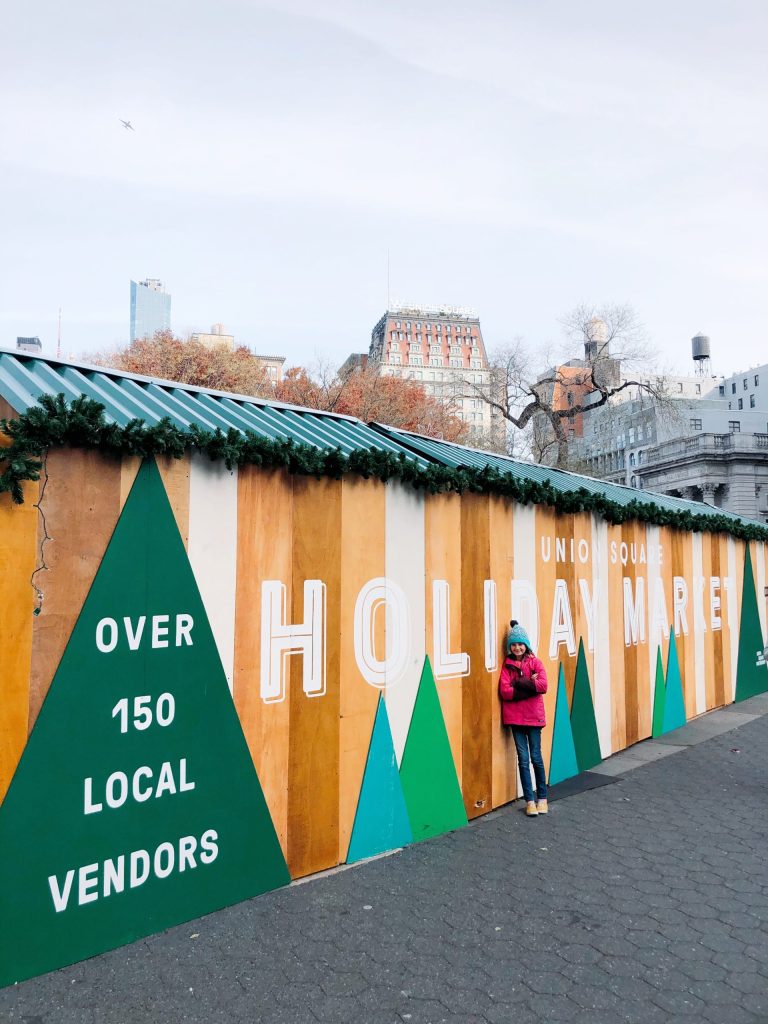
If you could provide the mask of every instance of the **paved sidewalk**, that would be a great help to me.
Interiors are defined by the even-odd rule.
[[[666,742],[672,752],[643,763],[641,746],[624,756],[626,774],[599,788],[555,802],[548,818],[526,819],[515,804],[458,832],[375,861],[279,891],[45,977],[0,991],[0,1021],[30,1024],[213,1024],[220,1022],[399,1024],[524,1024],[543,1021],[589,1024],[692,1022],[755,1024],[768,1022],[768,717],[738,718],[766,711],[767,698],[719,714],[739,727],[708,738],[715,726],[702,719]]]

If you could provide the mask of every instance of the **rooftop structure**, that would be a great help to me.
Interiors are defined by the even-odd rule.
[[[472,311],[463,307],[396,304],[386,311],[373,328],[368,358],[380,367],[381,374],[411,379],[422,384],[426,393],[445,403],[453,413],[467,424],[470,439],[503,441],[504,431],[502,420],[482,397],[491,393],[492,379],[478,316]]]

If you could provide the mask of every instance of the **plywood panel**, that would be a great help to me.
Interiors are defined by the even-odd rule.
[[[78,450],[52,450],[47,459],[48,478],[40,505],[45,518],[38,521],[38,551],[44,539],[46,528],[50,539],[45,542],[43,550],[46,569],[36,575],[36,580],[43,593],[42,607],[34,622],[30,684],[29,729],[31,731],[119,516],[121,489],[121,465],[119,461],[105,458],[94,452]]]
[[[461,599],[461,497],[456,494],[429,495],[425,500],[426,616],[428,627],[434,623],[433,584],[436,580],[446,580],[450,589],[450,653],[457,653],[465,650],[462,644]],[[462,679],[460,674],[438,679],[435,655],[433,629],[427,628],[427,648],[435,673],[435,681],[460,784],[462,779]]]
[[[550,640],[552,629],[555,582],[562,570],[567,572],[567,567],[562,563],[557,563],[557,537],[566,537],[569,542],[572,529],[572,516],[558,518],[553,510],[544,506],[537,506],[535,510],[535,554],[537,561],[535,586],[539,604],[540,637],[537,653],[545,667],[548,679],[548,690],[544,698],[547,725],[542,734],[542,750],[545,766],[550,760],[559,664],[563,663],[568,691],[569,705],[572,697],[576,655],[570,655],[564,645],[560,645],[553,657],[550,651]]]
[[[39,484],[31,482],[23,485],[24,505],[14,505],[8,493],[0,494],[0,576],[3,582],[3,600],[0,604],[0,716],[0,804],[3,799],[26,742],[29,710],[30,672],[35,601],[35,593],[30,581],[36,564],[37,548],[38,513],[34,505],[39,493]],[[0,411],[0,415],[8,416],[8,412]]]
[[[293,479],[283,471],[264,471],[252,466],[240,467],[238,478],[238,515],[237,574],[235,616],[234,700],[253,761],[285,856],[288,851],[288,788],[290,707],[292,695],[288,686],[283,702],[263,703],[260,694],[261,623],[261,587],[264,580],[278,580],[287,588],[287,608],[292,606],[293,508]]]
[[[609,606],[609,561],[607,523],[593,514],[591,518],[592,534],[592,578],[594,599],[596,603],[595,620],[594,672],[593,679],[596,723],[602,757],[607,757],[613,752],[612,741],[612,709],[610,619],[611,614],[616,614],[615,607]]]
[[[342,517],[342,483],[331,479],[318,480],[296,477],[294,481],[292,622],[304,620],[304,580],[322,580],[326,586],[326,691],[323,696],[309,697],[303,693],[301,658],[291,657],[290,682],[291,687],[288,810],[288,862],[292,877],[298,877],[334,866],[338,862],[339,842],[339,802],[340,620]]]
[[[499,711],[495,688],[497,674],[485,668],[485,627],[483,581],[491,577],[489,497],[467,493],[461,498],[461,616],[463,648],[470,656],[470,674],[462,680],[462,787],[467,818],[472,818],[488,811],[492,805],[492,770],[493,736],[498,728]]]
[[[508,621],[511,617],[511,584],[514,574],[514,514],[512,504],[499,498],[490,498],[489,503],[490,578],[496,583],[496,655],[494,668],[490,670],[490,681],[492,725],[491,735],[492,747],[492,806],[496,807],[515,799],[517,795],[517,767],[514,743],[510,730],[503,727],[501,720],[501,709],[498,694],[498,682]]]
[[[237,504],[238,500],[237,469],[228,470],[223,462],[212,462],[206,455],[192,454],[190,464],[188,554],[222,662],[230,691],[233,686],[236,578],[237,568]]]
[[[608,602],[610,610],[609,623],[609,633],[611,692],[611,745],[613,753],[623,749],[627,746],[625,672],[625,654],[624,601],[623,580],[624,570],[618,553],[622,542],[622,530],[620,526],[607,525],[608,559]]]
[[[365,584],[374,579],[383,577],[385,568],[385,487],[378,481],[347,476],[342,483],[342,533],[344,542],[341,552],[340,718],[339,793],[339,863],[346,860],[362,780],[365,768],[380,690],[366,681],[360,673],[355,658],[354,615],[358,595]],[[383,610],[375,617],[378,628],[376,656],[381,662],[386,659],[385,632],[381,628],[385,620]]]
[[[401,678],[386,688],[385,696],[395,751],[399,764],[402,758],[426,654],[425,553],[425,500],[423,492],[391,480],[385,487],[386,532],[385,575],[403,590],[408,604],[411,626],[410,657],[406,671]]]

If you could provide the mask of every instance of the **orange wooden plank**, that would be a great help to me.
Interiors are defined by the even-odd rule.
[[[326,478],[319,480],[296,477],[294,481],[293,582],[292,621],[302,621],[304,616],[303,583],[309,579],[320,579],[326,584],[326,694],[321,697],[308,697],[303,693],[301,658],[291,658],[290,683],[291,687],[288,801],[288,864],[293,877],[300,877],[338,864],[339,842],[339,722],[340,700],[340,617],[342,518],[342,482]]]
[[[287,607],[291,608],[293,549],[292,509],[293,479],[283,471],[265,471],[252,466],[243,466],[238,471],[238,529],[234,664],[234,699],[246,740],[285,856],[288,851],[288,787],[291,687],[282,702],[264,703],[260,695],[261,625],[261,589],[263,580],[280,580],[287,588]]]
[[[498,695],[498,683],[503,655],[503,645],[511,613],[510,603],[511,583],[514,573],[514,532],[512,504],[502,499],[490,497],[489,502],[489,577],[496,582],[497,606],[496,668],[490,672],[491,707],[492,723],[491,735],[492,755],[492,806],[496,807],[515,799],[517,795],[517,777],[515,748],[510,729],[505,729],[501,722],[501,710]]]
[[[24,505],[14,505],[9,494],[0,494],[0,577],[3,581],[4,593],[0,611],[0,755],[0,804],[3,799],[26,743],[29,711],[29,691],[34,612],[36,601],[31,579],[36,564],[37,548],[38,511],[33,504],[38,498],[39,485],[31,482],[23,485]]]
[[[488,811],[492,805],[492,768],[493,736],[498,728],[499,709],[495,681],[498,674],[485,669],[485,643],[483,582],[490,577],[490,538],[489,497],[466,492],[461,498],[461,582],[461,618],[464,650],[470,655],[470,674],[462,680],[462,785],[465,807],[469,819]]]
[[[46,528],[49,538],[43,546],[44,569],[35,577],[44,595],[40,613],[34,620],[28,727],[31,731],[114,529],[120,512],[121,466],[120,461],[102,457],[96,452],[77,450],[52,450],[47,459],[48,478],[40,505],[45,517],[38,522],[38,550],[43,541]]]

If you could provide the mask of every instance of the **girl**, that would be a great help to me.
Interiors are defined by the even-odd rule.
[[[502,703],[502,721],[505,726],[511,726],[516,747],[520,774],[526,805],[526,815],[531,816],[548,813],[546,776],[541,751],[541,732],[546,722],[542,694],[547,692],[548,681],[544,665],[533,653],[527,631],[515,620],[511,620],[506,642],[508,654],[502,668],[499,683],[499,692]],[[532,762],[536,783],[536,801],[529,771]]]

